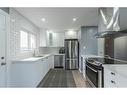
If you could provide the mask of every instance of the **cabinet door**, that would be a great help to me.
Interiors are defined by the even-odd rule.
[[[50,47],[63,47],[64,45],[65,34],[63,33],[59,33],[61,32],[57,33],[59,32],[55,32],[51,33],[47,33],[47,45]]]
[[[54,55],[52,55],[51,58],[50,65],[51,63],[51,68],[54,68]]]
[[[46,30],[41,30],[40,33],[40,47],[46,47],[47,45],[47,37]]]
[[[108,69],[104,68],[104,87],[117,87],[115,79],[115,76],[110,74],[113,72],[114,74],[114,72]],[[114,82],[115,82],[115,83],[114,84]]]
[[[127,78],[123,76],[119,75],[118,75],[116,79],[117,83],[117,87],[127,87]]]
[[[122,66],[120,65],[118,66],[109,66],[108,68],[104,67],[104,87],[127,87],[127,81],[126,78],[127,80],[126,76],[127,78],[126,69],[127,67],[126,66]]]
[[[38,85],[44,76],[43,71],[43,61],[42,60],[38,60],[35,64],[37,64],[35,70],[36,68],[37,75]]]
[[[50,67],[50,57],[48,57],[50,56],[46,57],[46,73],[49,71]]]
[[[50,55],[52,56],[49,56],[49,68],[50,66],[49,70],[50,69],[54,68],[54,55]]]
[[[47,69],[47,65],[46,67],[47,63],[45,58],[42,59],[43,63],[42,62],[43,66],[43,76],[45,76],[47,72],[46,73]]]
[[[7,76],[6,71],[6,47],[7,49],[6,43],[6,41],[7,37],[6,39],[7,33],[7,29],[8,31],[7,27],[6,23],[7,25],[6,21],[7,23],[7,14],[5,13],[1,10],[0,11],[0,87],[5,87],[6,85],[6,80],[7,82],[6,77],[7,77],[6,74]]]
[[[53,45],[57,47],[63,47],[64,45],[64,41],[65,37],[64,33],[53,33]]]
[[[53,41],[53,33],[51,33],[47,32],[47,36],[46,34],[47,38],[46,41],[47,39],[47,46],[49,47],[53,47],[54,46]]]

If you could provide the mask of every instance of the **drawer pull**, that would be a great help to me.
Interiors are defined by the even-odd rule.
[[[116,84],[116,82],[112,80],[111,79],[111,83]]]
[[[115,75],[115,73],[111,72],[112,75]]]

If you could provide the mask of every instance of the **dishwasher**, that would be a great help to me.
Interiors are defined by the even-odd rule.
[[[57,54],[55,55],[54,56],[54,68],[64,68],[65,66],[64,67],[65,63],[65,55],[63,54]]]

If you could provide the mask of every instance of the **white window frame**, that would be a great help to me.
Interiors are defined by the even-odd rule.
[[[20,43],[20,52],[29,52],[29,51],[34,51],[37,48],[37,35],[35,33],[33,33],[23,28],[21,28],[20,31],[23,31],[28,33],[28,49],[24,50],[21,48],[21,43]],[[35,48],[31,48],[31,45],[30,44],[31,44],[31,38],[30,38],[31,35],[34,35],[35,36]],[[20,40],[21,40],[21,37]],[[20,41],[20,42],[22,42]]]
[[[31,50],[35,50],[37,47],[37,35],[33,33],[29,33],[29,49]],[[36,37],[34,39],[35,44],[34,42],[35,46],[31,47],[31,36],[32,36]]]
[[[28,42],[29,38],[29,33],[27,31],[21,30],[20,31],[20,51],[28,51],[29,49],[29,40]],[[27,47],[25,48],[21,47],[21,41],[22,43],[21,39],[22,41],[21,36],[21,32],[23,32],[27,33],[27,39],[25,40],[27,40],[26,44],[27,42]]]

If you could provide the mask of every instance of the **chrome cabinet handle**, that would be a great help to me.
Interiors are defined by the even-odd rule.
[[[115,75],[115,73],[111,72],[111,75]]]
[[[111,83],[116,84],[116,82],[112,80],[111,79]]]
[[[6,63],[1,63],[1,66],[6,65]]]

